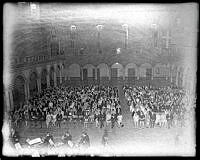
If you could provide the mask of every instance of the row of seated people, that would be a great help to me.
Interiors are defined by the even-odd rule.
[[[42,128],[42,122],[46,120],[46,127],[55,126],[61,127],[61,123],[63,120],[68,121],[83,121],[86,128],[88,122],[96,122],[96,127],[102,128],[105,124],[111,124],[114,128],[115,122],[120,121],[119,124],[121,124],[122,118],[121,107],[119,98],[118,93],[118,89],[114,87],[92,85],[90,86],[67,87],[61,86],[62,87],[49,88],[43,91],[39,94],[35,96],[27,103],[17,110],[10,112],[10,120],[15,123],[13,124],[18,127],[22,123],[20,122],[25,122],[26,126],[32,121],[35,128],[39,122]]]
[[[150,86],[124,86],[123,88],[125,96],[126,99],[133,119],[134,125],[136,128],[141,127],[151,127],[151,128],[155,126],[165,127],[169,128],[173,126],[183,126],[184,124],[184,116],[186,111],[184,99],[185,93],[183,89],[180,89],[168,87],[157,88]]]

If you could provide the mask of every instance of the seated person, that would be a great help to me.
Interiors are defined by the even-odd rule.
[[[67,145],[68,147],[72,147],[73,146],[72,141],[72,136],[69,132],[68,130],[62,137],[62,139],[63,143]]]
[[[11,136],[10,134],[11,142],[14,144],[19,143],[20,137],[18,132],[12,128],[11,131]]]
[[[78,144],[81,148],[82,147],[86,148],[90,147],[90,140],[88,134],[86,132],[82,132],[81,138]]]
[[[43,141],[44,145],[49,146],[54,146],[55,144],[54,145],[53,135],[51,135],[48,131],[47,134],[43,139]]]

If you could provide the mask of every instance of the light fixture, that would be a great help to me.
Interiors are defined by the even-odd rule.
[[[126,31],[128,28],[128,24],[123,24],[122,27],[125,28]]]
[[[114,64],[118,65],[120,63],[117,62]]]
[[[76,26],[75,25],[71,25],[71,30],[76,30]]]
[[[96,27],[98,31],[102,30],[103,29],[103,25],[97,25]]]
[[[155,24],[151,24],[151,28],[153,29],[157,29],[157,24],[153,23]]]
[[[115,53],[120,54],[121,52],[121,48],[117,48],[116,50],[117,52]]]
[[[32,3],[30,5],[31,10],[35,10],[37,8],[36,4]]]

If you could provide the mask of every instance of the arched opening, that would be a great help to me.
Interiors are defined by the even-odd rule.
[[[123,70],[123,66],[121,64],[117,63],[116,63],[112,65],[111,68],[111,82],[113,83],[117,83],[121,81],[123,81],[123,73],[124,75]]]
[[[47,70],[45,69],[43,69],[41,75],[41,89],[43,90],[47,88]]]
[[[30,79],[29,86],[30,96],[32,97],[37,94],[38,90],[37,81],[37,76],[36,72],[32,72],[29,79]]]
[[[129,83],[133,83],[136,79],[137,75],[136,77],[137,73],[137,68],[136,64],[132,63],[130,63],[126,65],[125,70],[125,80]]]
[[[69,67],[69,73],[70,83],[76,84],[80,83],[81,77],[81,70],[79,65],[77,64],[71,64]]]
[[[152,76],[153,76],[153,72],[151,64],[147,63],[145,63],[141,65],[140,70],[140,76],[141,78],[144,77],[146,81],[147,80],[151,80]]]
[[[100,82],[104,83],[108,83],[109,79],[109,68],[107,64],[103,63],[102,63],[98,65],[97,68],[97,82],[100,83]]]
[[[94,83],[96,74],[95,67],[91,64],[86,64],[83,68],[83,82],[86,83]]]
[[[13,91],[12,95],[13,93],[13,101],[14,107],[18,108],[22,105],[25,100],[25,81],[23,77],[24,76],[17,76],[14,81],[14,86]],[[9,98],[10,100],[10,97]]]

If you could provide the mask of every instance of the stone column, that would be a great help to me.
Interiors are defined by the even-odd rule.
[[[170,83],[174,82],[173,81],[173,66],[171,66],[170,69]]]
[[[59,75],[60,79],[60,84],[62,84],[62,72],[63,68],[61,63],[60,65]]]
[[[97,67],[95,67],[95,80],[97,80]]]
[[[40,94],[41,90],[41,77],[38,77],[37,80],[38,91]]]
[[[80,80],[83,81],[83,67],[81,65],[80,70]]]
[[[109,67],[109,82],[111,79],[111,66],[107,66]]]
[[[176,86],[178,86],[178,85],[179,75],[178,77],[179,73],[179,68],[177,68],[176,75]]]
[[[165,65],[165,79],[168,80],[169,74],[169,66]]]
[[[46,74],[47,78],[46,76],[47,82],[47,88],[51,87],[50,86],[50,65],[47,65],[47,76]]]
[[[125,81],[125,67],[123,67],[123,81]]]
[[[30,95],[29,82],[31,81],[27,80],[26,81],[24,86],[25,90],[25,94],[26,100],[29,100],[30,99]]]
[[[14,107],[13,96],[12,89],[9,90],[10,103],[10,108],[13,109]]]
[[[139,80],[140,74],[140,67],[137,67],[137,73],[136,77],[137,75],[137,80]]]
[[[4,92],[4,107],[5,111],[3,112],[7,112],[10,111],[11,107],[10,102],[9,92],[7,88]]]
[[[152,73],[151,80],[155,79],[154,78],[154,67],[152,67]]]
[[[57,87],[57,77],[56,76],[57,64],[54,64],[54,75],[53,73],[54,79],[54,87]]]
[[[29,100],[30,96],[29,84],[30,80],[29,79],[30,77],[29,76],[30,70],[26,70],[24,71],[23,71],[26,79],[24,87],[25,95],[25,99],[28,100]]]
[[[41,67],[38,67],[36,68],[38,77],[37,78],[37,83],[38,91],[40,94],[41,90]]]

